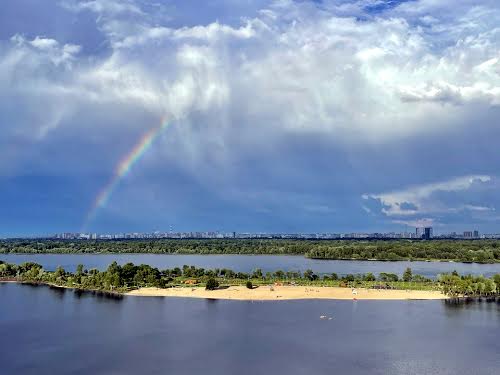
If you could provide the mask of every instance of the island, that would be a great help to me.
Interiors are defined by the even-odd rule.
[[[409,268],[401,276],[391,273],[380,272],[377,276],[372,273],[339,275],[334,273],[318,275],[311,270],[303,272],[280,270],[264,273],[259,268],[250,273],[236,272],[229,269],[205,269],[187,265],[170,269],[160,270],[145,264],[137,265],[129,263],[122,266],[113,261],[105,271],[94,269],[86,270],[82,264],[78,265],[75,272],[68,272],[59,266],[55,271],[45,271],[41,265],[31,262],[16,265],[0,261],[0,281],[46,285],[54,287],[137,296],[189,297],[243,300],[329,299],[346,299],[361,300],[365,299],[392,300],[415,299],[474,298],[497,299],[500,295],[500,273],[489,279],[482,276],[460,275],[456,272],[440,275],[436,281],[416,274]]]

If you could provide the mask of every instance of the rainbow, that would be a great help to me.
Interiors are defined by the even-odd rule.
[[[132,168],[142,157],[148,150],[157,138],[168,125],[168,122],[162,118],[161,125],[152,129],[145,133],[128,154],[123,157],[117,165],[111,178],[105,186],[100,191],[94,200],[92,205],[86,217],[84,224],[81,231],[84,233],[88,225],[95,217],[100,208],[105,206],[121,181],[129,174]]]

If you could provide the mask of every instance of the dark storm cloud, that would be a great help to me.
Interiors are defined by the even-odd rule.
[[[500,18],[498,3],[484,0],[472,8],[470,2],[391,2],[382,6],[378,1],[324,1],[320,2],[266,1],[161,2],[96,0],[51,2],[8,1],[0,17],[0,147],[0,194],[9,212],[25,212],[35,201],[52,219],[39,228],[35,217],[4,222],[5,233],[28,231],[75,230],[119,164],[145,134],[166,118],[169,124],[114,191],[108,205],[100,211],[91,229],[107,230],[162,229],[171,224],[183,229],[322,231],[379,230],[399,228],[406,224],[433,223],[444,229],[476,224],[492,231],[496,225],[499,154],[500,72],[498,36],[494,26]]]

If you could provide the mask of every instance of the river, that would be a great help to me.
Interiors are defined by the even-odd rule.
[[[2,342],[0,353],[0,373],[5,374],[41,375],[66,374],[78,375],[117,374],[242,374],[385,374],[483,375],[498,374],[500,367],[500,304],[483,302],[457,305],[442,301],[329,301],[323,300],[264,302],[229,301],[196,299],[140,297],[107,297],[93,293],[5,283],[0,284],[0,335]],[[333,319],[320,319],[321,314]]]
[[[317,260],[305,258],[301,256],[269,255],[174,255],[152,254],[0,254],[0,260],[18,264],[29,261],[36,262],[42,265],[46,270],[55,270],[56,266],[61,266],[68,271],[74,271],[77,265],[81,263],[88,269],[95,268],[103,271],[111,262],[116,261],[122,265],[128,262],[136,264],[147,264],[161,269],[179,267],[186,265],[191,265],[208,269],[219,268],[228,268],[238,272],[250,272],[257,268],[261,268],[264,272],[273,271],[280,269],[286,271],[303,271],[310,269],[319,274],[336,273],[340,275],[365,273],[370,272],[377,274],[381,272],[395,273],[401,275],[407,267],[412,268],[413,273],[422,275],[426,277],[434,278],[441,273],[451,272],[455,270],[461,274],[483,275],[489,277],[500,272],[500,263],[490,264],[439,262],[405,261],[386,262],[376,261],[357,261]]]

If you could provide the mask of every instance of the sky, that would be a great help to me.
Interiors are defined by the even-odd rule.
[[[155,0],[3,0],[0,21],[0,237],[63,232],[125,232],[210,230],[248,232],[346,232],[403,231],[430,224],[437,233],[478,229],[483,233],[500,233],[500,7],[498,0],[314,0]]]

